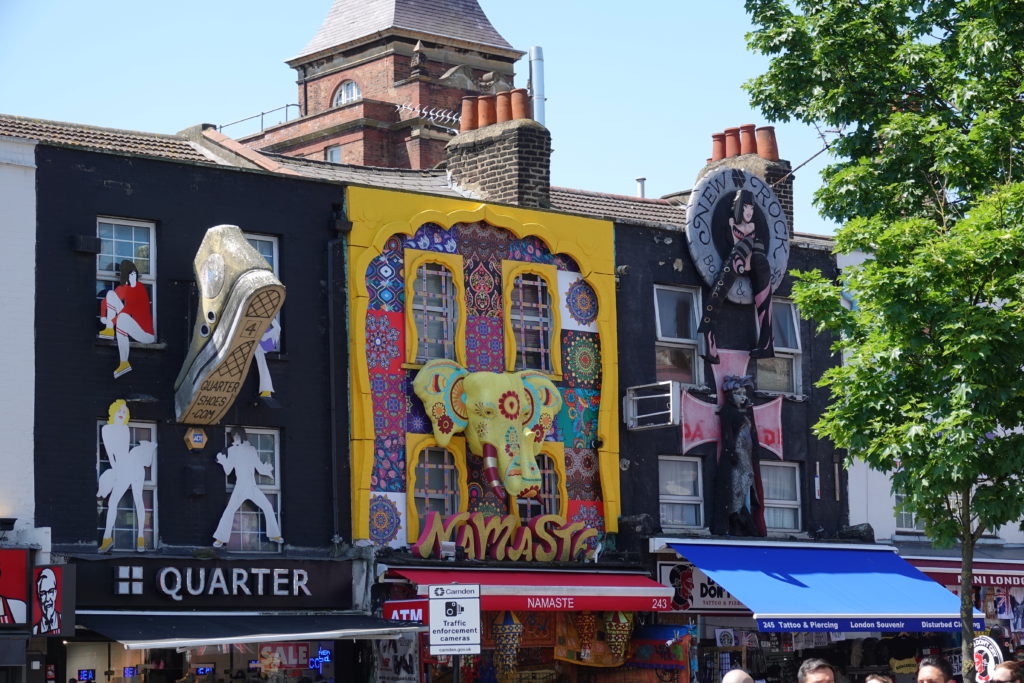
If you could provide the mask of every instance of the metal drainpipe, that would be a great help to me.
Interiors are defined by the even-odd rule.
[[[344,540],[341,534],[341,510],[343,505],[351,507],[351,500],[341,487],[341,476],[351,475],[341,456],[348,427],[351,423],[350,402],[345,400],[345,395],[350,387],[350,370],[346,369],[344,378],[340,377],[344,346],[348,337],[348,306],[344,286],[347,269],[347,244],[346,233],[351,227],[346,218],[347,212],[346,197],[335,212],[334,224],[339,236],[328,243],[328,332],[330,380],[331,427],[332,513],[333,536],[331,540],[336,553],[340,543]],[[338,320],[339,307],[342,320]],[[344,425],[340,418],[345,414]]]

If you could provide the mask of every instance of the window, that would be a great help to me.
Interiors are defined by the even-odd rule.
[[[898,531],[923,532],[925,529],[923,520],[918,520],[913,512],[903,510],[902,506],[905,498],[904,494],[895,493],[895,506],[896,528]]]
[[[703,526],[701,464],[698,458],[675,456],[659,456],[659,491],[661,524],[665,531],[678,531],[683,529]]]
[[[278,250],[278,238],[274,236],[244,233],[246,239],[267,262],[276,277],[280,278]],[[260,345],[265,352],[276,352],[281,350],[281,335],[280,312],[263,335]]]
[[[781,463],[772,463],[761,461],[760,466],[765,502],[765,520],[767,529],[792,531],[801,529],[800,510],[799,468],[797,464]]]
[[[514,334],[516,353],[515,370],[531,369],[547,372],[554,370],[551,360],[551,344],[553,329],[550,292],[546,280],[538,274],[524,273],[514,279],[511,301],[511,311],[510,320]]]
[[[336,163],[342,163],[341,145],[334,145],[324,148],[324,157],[325,161]]]
[[[339,106],[351,103],[361,98],[361,92],[358,85],[353,80],[347,80],[342,82],[336,91],[333,102],[333,106]]]
[[[451,271],[442,264],[430,262],[422,265],[417,268],[413,285],[412,307],[417,340],[416,363],[424,363],[432,359],[456,359],[456,337],[458,318],[457,292]]]
[[[221,523],[214,535],[216,539],[223,540],[226,550],[253,552],[278,552],[281,544],[270,539],[280,537],[281,493],[279,459],[279,434],[277,430],[246,427],[241,429],[228,426],[225,430],[225,445],[228,459],[232,457],[232,448],[236,447],[233,440],[237,429],[240,436],[244,430],[243,447],[246,440],[256,452],[258,462],[246,461],[244,450],[237,461],[231,463],[233,472],[226,474],[226,489],[229,494],[233,494],[240,481],[244,484],[255,481],[255,491],[249,490],[250,497],[237,499],[233,496],[229,499],[225,513],[229,513],[232,506],[237,504],[230,521],[222,516]],[[230,530],[225,527],[229,522]]]
[[[107,432],[105,437],[104,427],[120,427],[101,420],[97,425],[97,471],[100,492],[107,490],[110,495],[100,498],[98,503],[97,534],[102,549],[107,538],[113,539],[113,544],[105,549],[120,551],[140,551],[154,549],[157,537],[157,502],[156,498],[157,464],[154,447],[147,448],[144,442],[156,444],[156,425],[152,423],[130,421],[126,423],[128,433],[127,453],[119,454],[115,452],[123,443],[118,434]],[[137,491],[130,484],[140,465],[142,470],[141,490]],[[113,465],[107,448],[115,449]],[[136,492],[141,494],[139,501],[135,499]],[[118,494],[118,500],[111,499]]]
[[[757,359],[757,389],[764,391],[796,394],[801,392],[800,373],[800,357],[801,351],[799,333],[799,318],[795,304],[782,300],[773,300],[772,323],[774,339],[775,357]]]
[[[559,475],[553,460],[550,456],[544,453],[540,453],[535,457],[541,476],[541,490],[535,498],[518,498],[517,501],[520,520],[525,522],[537,516],[545,514],[560,514]]]
[[[424,520],[428,512],[437,511],[442,518],[459,512],[459,474],[456,467],[454,454],[446,449],[434,446],[425,448],[421,451],[416,463],[414,493],[416,509],[419,519]]]
[[[154,237],[155,227],[153,223],[118,218],[98,217],[97,222],[97,235],[100,239],[100,249],[96,263],[96,291],[98,319],[103,316],[104,304],[107,294],[121,285],[121,263],[126,260],[133,262],[137,271],[138,282],[146,291],[150,304],[147,322],[145,314],[133,316],[145,331],[149,321],[155,335],[156,277],[155,241]],[[98,321],[98,335],[102,338],[114,338],[113,329]],[[137,303],[136,299],[130,302],[126,300],[127,305],[133,308]],[[103,334],[103,329],[111,329]]]
[[[656,352],[656,377],[658,381],[673,380],[692,385],[699,383],[698,372],[697,312],[699,308],[699,295],[697,290],[656,285],[655,292],[657,343],[655,348]]]

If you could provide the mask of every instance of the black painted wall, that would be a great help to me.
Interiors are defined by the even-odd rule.
[[[204,450],[190,453],[184,445],[186,427],[174,421],[173,386],[190,340],[195,310],[193,258],[206,229],[219,224],[236,224],[244,231],[278,236],[279,275],[288,292],[282,315],[282,352],[268,357],[275,388],[275,407],[258,401],[255,362],[237,401],[222,423],[279,429],[283,535],[288,547],[328,548],[335,530],[331,482],[338,477],[342,494],[348,488],[347,445],[336,434],[347,434],[346,351],[330,347],[328,288],[340,280],[329,278],[328,256],[337,234],[332,213],[343,203],[343,186],[260,173],[42,146],[37,147],[38,240],[36,285],[37,355],[35,408],[37,526],[52,526],[54,550],[88,552],[97,546],[96,420],[105,420],[110,402],[127,398],[133,419],[158,423],[158,531],[162,549],[207,547],[227,499],[224,474],[214,457],[224,446],[224,427],[206,427],[209,442]],[[132,347],[129,357],[134,371],[115,380],[112,375],[117,363],[116,345],[96,337],[95,254],[74,251],[74,236],[94,236],[99,215],[156,222],[156,348]],[[339,534],[349,539],[350,515],[347,502],[341,501]],[[332,447],[342,470],[332,470]],[[345,340],[344,328],[334,331],[333,339]],[[332,418],[332,391],[338,415]],[[193,495],[196,483],[206,494]]]
[[[709,291],[691,261],[684,233],[626,224],[616,224],[616,265],[619,273],[628,265],[628,272],[619,276],[617,296],[618,335],[620,340],[619,367],[620,400],[628,387],[657,382],[655,367],[656,335],[654,285],[699,287],[706,301]],[[783,438],[786,462],[801,462],[802,530],[824,537],[834,537],[838,528],[847,522],[846,480],[841,467],[839,482],[835,481],[835,463],[842,460],[830,442],[818,440],[811,431],[827,402],[827,391],[813,386],[822,373],[838,360],[830,353],[830,336],[816,334],[812,321],[801,320],[800,331],[802,347],[802,391],[807,400],[783,399]],[[710,524],[714,503],[717,462],[715,444],[706,444],[682,454],[681,427],[672,427],[643,431],[628,431],[623,423],[620,427],[620,455],[625,469],[620,480],[624,517],[647,514],[656,522],[655,534],[661,534],[659,508],[658,455],[686,455],[702,457],[705,527]],[[720,348],[752,348],[756,340],[753,307],[726,303],[721,312],[718,337]],[[790,270],[818,269],[833,278],[836,274],[835,260],[828,251],[800,246],[791,241]],[[647,545],[642,535],[626,531],[621,538],[622,551],[643,552]],[[791,292],[792,277],[787,275],[774,296],[787,297]],[[821,499],[814,498],[815,463],[820,463]],[[710,365],[704,363],[704,384],[713,389],[714,377]],[[756,393],[755,404],[767,402],[776,394]],[[777,461],[776,455],[761,448],[761,460]],[[715,401],[714,393],[701,395],[705,400]]]

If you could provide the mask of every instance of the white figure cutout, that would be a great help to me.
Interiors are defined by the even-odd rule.
[[[232,430],[232,445],[227,450],[227,455],[218,452],[216,459],[227,475],[235,472],[235,485],[215,532],[213,546],[218,548],[224,546],[230,538],[235,514],[244,501],[250,501],[263,511],[267,535],[270,541],[277,543],[283,543],[277,516],[272,504],[256,483],[256,473],[266,476],[273,476],[273,465],[262,462],[256,449],[248,440],[244,429],[239,427]]]
[[[266,353],[278,349],[281,328],[276,316],[264,333],[257,347],[255,357],[259,378],[259,397],[271,397],[274,389],[272,380],[266,360]]]
[[[144,527],[145,513],[143,490],[146,467],[152,467],[156,446],[152,441],[141,441],[135,448],[130,448],[129,410],[123,398],[113,402],[108,409],[108,423],[101,428],[101,437],[111,467],[100,475],[97,497],[107,499],[106,525],[99,552],[109,552],[114,544],[113,527],[116,519],[119,502],[126,491],[131,490],[135,508],[136,530],[136,550],[142,553],[145,549]]]
[[[155,339],[153,327],[151,302],[145,287],[138,282],[138,269],[131,260],[122,260],[119,269],[120,285],[106,294],[102,307],[101,320],[106,326],[99,334],[106,337],[116,337],[120,362],[113,374],[115,378],[130,372],[132,368],[128,362],[129,350],[129,337],[141,343],[153,343]]]

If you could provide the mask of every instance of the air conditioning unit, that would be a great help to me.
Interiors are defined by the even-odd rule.
[[[628,430],[635,431],[679,426],[681,418],[681,384],[675,381],[663,381],[658,383],[635,386],[627,388],[623,400],[623,415]]]

